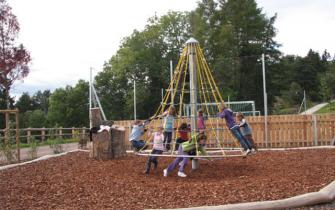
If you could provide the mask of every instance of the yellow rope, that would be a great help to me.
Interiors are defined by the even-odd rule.
[[[198,52],[196,58],[198,65],[198,75],[200,82],[201,86],[202,94],[200,94],[200,99],[202,104],[203,104],[203,100],[205,100],[205,105],[206,111],[208,116],[210,116],[210,113],[208,107],[208,103],[206,93],[208,88],[206,84],[203,80],[205,79],[203,74],[204,72],[199,68],[201,67],[198,55]],[[225,156],[225,153],[215,132],[215,130],[213,126],[212,118],[210,117],[209,119],[212,133],[216,140],[221,150],[223,155]],[[204,91],[204,87],[205,85],[205,89]]]

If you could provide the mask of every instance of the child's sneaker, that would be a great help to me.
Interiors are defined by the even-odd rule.
[[[164,169],[163,172],[163,176],[166,177],[168,176],[168,172],[167,169]]]
[[[256,153],[257,152],[253,147],[251,150],[251,153]]]
[[[183,172],[178,171],[178,176],[181,177],[187,177],[187,175]]]
[[[248,149],[244,152],[244,155],[247,155],[251,153],[251,151],[252,150]]]

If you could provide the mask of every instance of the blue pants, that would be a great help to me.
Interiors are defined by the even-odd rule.
[[[158,157],[156,156],[149,156],[148,160],[146,164],[146,173],[149,173],[151,167],[151,163],[155,164],[154,165],[154,169],[156,170],[158,165],[158,160],[157,162]],[[163,152],[164,151],[160,150],[153,149],[151,153],[152,154],[162,154]]]
[[[177,165],[181,162],[179,169],[180,172],[184,172],[184,168],[185,168],[189,160],[189,157],[178,157],[168,166],[167,170],[168,174],[172,172]],[[178,150],[178,155],[189,155],[189,154],[183,151],[182,146],[180,146]]]
[[[165,149],[168,150],[170,150],[170,146],[172,139],[172,132],[164,131],[164,141],[163,141]]]
[[[138,151],[142,149],[146,149],[147,146],[146,145],[145,141],[141,140],[135,140],[131,141],[133,148]]]
[[[233,126],[235,127],[231,128],[231,131],[234,137],[238,140],[240,144],[244,149],[244,150],[251,149],[252,147],[250,143],[250,142],[245,139],[240,131],[240,128],[237,126]]]

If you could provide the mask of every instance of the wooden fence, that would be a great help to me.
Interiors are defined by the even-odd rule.
[[[268,145],[266,145],[264,125],[264,116],[250,116],[246,118],[252,128],[255,142],[259,147],[292,147],[311,146],[330,145],[335,136],[335,114],[324,114],[320,115],[274,115],[268,117]],[[84,128],[31,128],[19,129],[19,138],[21,143],[29,143],[30,138],[34,138],[42,142],[50,138],[79,139],[88,138],[89,132],[88,128],[82,127]],[[208,147],[218,147],[218,142],[220,142],[222,147],[234,147],[239,146],[227,128],[224,120],[217,118],[211,118],[206,121],[206,134],[208,137]],[[130,149],[130,145],[128,140],[133,121],[130,120],[126,121],[114,121],[114,124],[126,128],[125,137],[127,148]],[[154,120],[147,126],[154,128],[162,124],[162,120]],[[188,122],[188,119],[183,119],[184,122]],[[5,130],[0,130],[0,132],[5,133]],[[5,138],[0,135],[0,140]]]
[[[274,115],[268,117],[268,141],[265,140],[265,133],[264,116],[252,116],[246,117],[246,119],[252,127],[255,143],[260,147],[296,147],[311,146],[330,145],[335,136],[335,114],[324,114],[320,115]],[[217,118],[211,118],[206,121],[206,134],[208,137],[208,147],[218,147],[218,142],[220,142],[222,147],[234,147],[238,146],[237,141],[232,136],[230,132],[227,128],[224,120]],[[128,139],[131,129],[130,127],[133,121],[115,121],[114,124],[125,127],[126,131],[126,143],[130,149]],[[154,128],[162,124],[162,120],[155,120],[150,123],[148,127],[152,126]],[[186,123],[189,120],[183,119]]]
[[[29,143],[32,138],[41,142],[43,142],[49,139],[76,139],[81,140],[79,139],[87,138],[89,134],[89,128],[84,128],[86,127],[80,128],[64,128],[61,127],[57,128],[29,128],[19,129],[19,135],[20,143]],[[0,130],[0,133],[6,133],[6,129],[2,129],[4,130]],[[5,138],[5,136],[0,136],[0,140]],[[16,132],[14,129],[10,129],[15,132]],[[14,136],[10,137],[13,138]]]

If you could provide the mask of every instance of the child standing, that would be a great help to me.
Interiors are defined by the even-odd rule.
[[[240,130],[245,139],[249,141],[253,149],[254,148],[257,152],[257,147],[254,142],[252,135],[252,130],[249,124],[244,117],[244,115],[240,112],[238,112],[236,116],[239,122],[239,124]]]
[[[164,149],[164,143],[163,145],[164,140],[164,136],[162,132],[163,130],[163,128],[162,127],[158,127],[156,132],[155,132],[151,135],[150,140],[153,140],[153,148],[151,154],[155,155],[156,154],[162,154]],[[157,162],[158,157],[156,156],[149,156],[148,160],[146,164],[145,174],[149,174],[152,162],[154,165],[154,173],[157,173],[158,160]]]
[[[170,150],[170,146],[172,139],[172,134],[174,127],[174,122],[175,108],[172,106],[170,106],[167,111],[166,111],[161,115],[157,116],[157,118],[159,118],[164,117],[164,121],[163,125],[164,129],[164,146],[166,151]]]
[[[182,123],[179,127],[177,131],[177,137],[175,145],[175,151],[178,151],[178,149],[181,143],[185,142],[189,140],[188,133],[190,132],[190,128],[188,127],[187,123],[183,122],[185,123]]]
[[[225,106],[223,102],[220,107],[221,111],[218,115],[219,117],[224,118],[228,127],[233,135],[239,142],[243,148],[245,152],[245,155],[247,155],[251,153],[252,147],[250,143],[244,138],[240,130],[240,129],[239,125],[236,124],[232,110],[226,107]]]
[[[146,121],[142,123],[140,120],[136,120],[133,125],[131,133],[129,137],[129,142],[130,140],[131,144],[135,151],[138,151],[143,150],[147,148],[147,146],[144,140],[141,140],[142,136],[143,135],[145,131],[144,127],[150,122],[150,120],[146,120]]]
[[[178,175],[180,177],[187,177],[187,176],[184,172],[184,170],[188,162],[190,153],[196,154],[197,152],[196,150],[198,149],[198,153],[199,152],[203,155],[207,155],[207,154],[204,148],[206,141],[206,136],[203,134],[198,134],[194,136],[193,136],[191,140],[183,143],[179,146],[178,153],[178,155],[184,156],[182,157],[177,157],[167,168],[163,170],[163,176],[166,177],[173,171],[175,167],[179,164],[179,168]]]

